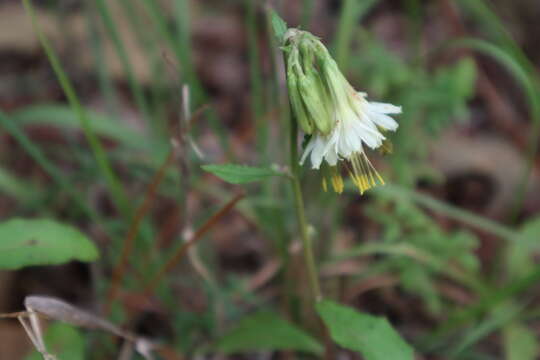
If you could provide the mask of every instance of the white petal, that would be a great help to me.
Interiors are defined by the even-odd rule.
[[[398,124],[394,119],[387,115],[380,113],[372,113],[370,119],[376,124],[384,129],[392,131],[394,131],[398,128]]]
[[[380,146],[385,138],[381,133],[377,130],[372,129],[366,122],[362,121],[356,121],[350,130],[356,134],[356,136],[360,138],[368,147],[374,149]]]
[[[300,165],[303,165],[305,161],[305,160],[309,154],[313,149],[315,145],[315,136],[312,136],[312,137],[309,141],[304,151],[300,161]]]
[[[402,110],[401,106],[397,106],[387,103],[373,102],[369,102],[369,106],[371,110],[378,113],[387,114],[398,114],[402,113]]]
[[[339,159],[337,152],[336,153],[335,148],[330,148],[328,152],[326,153],[325,158],[326,162],[331,166],[335,166],[337,163],[337,162]]]
[[[326,146],[324,152],[326,153],[331,151],[335,153],[339,152],[338,151],[338,146],[340,142],[340,138],[342,135],[342,128],[341,124],[338,124],[329,136],[327,140]]]
[[[321,163],[325,154],[326,143],[322,137],[317,135],[315,139],[315,143],[312,151],[310,159],[312,164],[312,168],[315,169],[319,169]]]

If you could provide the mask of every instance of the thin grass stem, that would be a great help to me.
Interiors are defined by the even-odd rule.
[[[72,84],[64,70],[57,55],[49,41],[42,30],[37,20],[31,0],[22,0],[28,15],[30,16],[33,27],[45,52],[71,107],[77,115],[86,138],[93,152],[98,166],[106,180],[115,203],[126,219],[129,219],[131,213],[130,206],[119,179],[114,172],[107,158],[106,153],[99,140],[95,134],[92,128],[89,120]]]

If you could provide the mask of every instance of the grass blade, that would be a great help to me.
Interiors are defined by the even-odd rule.
[[[37,20],[32,4],[31,0],[22,0],[27,12],[31,19],[32,24],[41,44],[42,45],[61,86],[68,100],[70,105],[76,113],[87,140],[93,152],[98,165],[107,182],[115,204],[128,220],[130,217],[130,207],[126,196],[119,180],[112,168],[107,158],[106,153],[91,126],[90,122],[70,80],[63,69],[59,59],[53,48],[43,32]]]

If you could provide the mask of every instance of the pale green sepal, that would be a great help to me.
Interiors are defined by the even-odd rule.
[[[293,71],[289,71],[287,77],[287,83],[289,94],[290,103],[296,117],[298,123],[302,129],[306,134],[311,134],[313,130],[313,123],[308,115],[303,102],[302,101],[298,86],[297,76]]]
[[[321,92],[321,87],[319,86],[316,73],[311,72],[304,76],[299,77],[299,88],[300,94],[308,112],[308,114],[319,131],[323,134],[328,134],[334,128],[334,123],[327,108],[325,106],[324,96],[325,94]]]

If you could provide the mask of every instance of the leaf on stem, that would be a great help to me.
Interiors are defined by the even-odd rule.
[[[414,351],[391,325],[386,319],[359,312],[349,307],[344,306],[328,300],[323,300],[316,305],[316,309],[326,325],[329,328],[332,339],[339,345],[343,347],[360,353],[367,360],[414,360]]]
[[[216,348],[221,352],[226,354],[237,353],[248,351],[273,350],[294,350],[316,354],[321,354],[323,350],[322,346],[314,339],[303,331],[288,322],[275,313],[268,311],[262,311],[244,318],[237,327],[218,341]]]
[[[41,265],[55,265],[65,263],[72,260],[76,260],[89,262],[98,259],[98,252],[94,244],[83,234],[75,228],[52,220],[44,219],[26,219],[16,218],[0,224],[0,269],[15,270],[26,266]]]
[[[281,176],[285,175],[284,173],[273,169],[269,167],[255,167],[232,164],[212,164],[201,166],[204,170],[213,174],[225,181],[234,184],[240,184],[261,181],[274,176]]]

